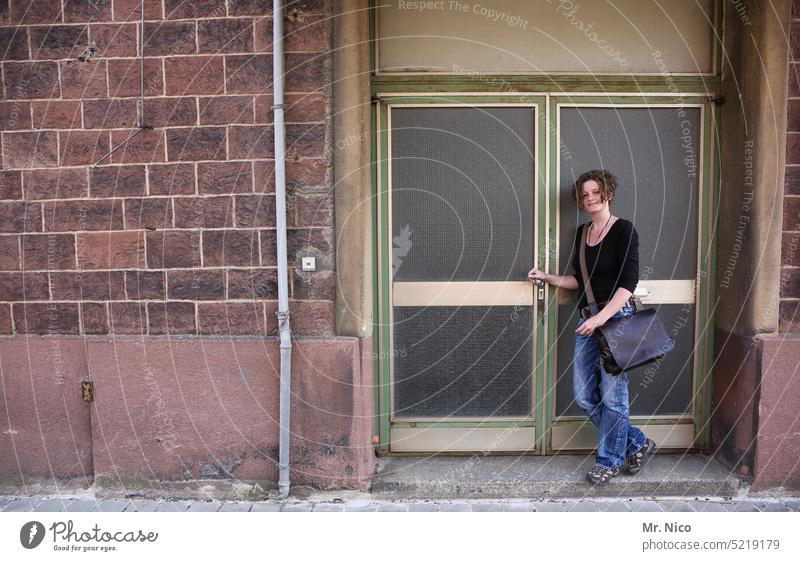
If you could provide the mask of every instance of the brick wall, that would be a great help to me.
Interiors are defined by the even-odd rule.
[[[800,265],[800,0],[794,0],[792,7],[792,15],[790,39],[790,54],[788,94],[787,141],[782,231],[782,247],[780,293],[780,332],[800,332]]]
[[[0,334],[275,334],[277,288],[272,111],[272,2],[252,0],[145,0],[144,123],[151,128],[124,142],[137,129],[141,78],[138,51],[141,0],[0,0],[0,49],[2,64],[0,207]],[[287,153],[290,289],[293,330],[300,335],[333,334],[334,265],[333,200],[330,179],[330,2],[326,0],[287,1],[286,30]],[[304,255],[317,256],[317,273],[298,273],[293,265]]]

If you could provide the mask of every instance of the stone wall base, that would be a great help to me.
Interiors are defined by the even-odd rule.
[[[716,361],[713,383],[712,424],[712,444],[716,455],[721,462],[737,473],[752,479],[752,491],[757,492],[773,489],[796,493],[800,490],[800,425],[800,375],[797,368],[800,363],[800,335],[765,335],[746,337],[717,330],[715,337],[717,344]]]
[[[87,486],[96,483],[123,490],[166,484],[191,486],[201,481],[269,487],[277,480],[279,417],[279,349],[277,339],[258,337],[33,337],[0,338],[0,362],[3,398],[0,402],[0,483],[20,485],[62,480]],[[292,485],[368,490],[375,463],[372,442],[374,415],[371,340],[336,338],[295,340],[292,356]],[[83,401],[80,381],[87,377],[92,381],[94,402]]]

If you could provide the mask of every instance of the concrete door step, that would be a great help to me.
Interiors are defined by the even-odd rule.
[[[380,497],[394,499],[417,498],[530,498],[534,499],[596,497],[733,497],[746,492],[747,482],[730,472],[709,456],[696,454],[656,454],[639,474],[634,476],[621,474],[604,486],[591,485],[584,478],[593,465],[594,457],[575,455],[547,456],[479,456],[457,457],[438,456],[430,457],[388,456],[380,459],[372,485],[372,493]]]

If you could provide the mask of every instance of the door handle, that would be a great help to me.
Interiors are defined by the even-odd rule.
[[[545,289],[544,287],[545,283],[540,279],[535,279],[536,289],[536,301],[539,311],[544,311],[545,295]]]

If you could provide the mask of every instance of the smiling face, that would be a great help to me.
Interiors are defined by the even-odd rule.
[[[607,206],[609,201],[604,200],[600,185],[597,181],[590,179],[581,184],[581,202],[580,206],[589,213],[594,213],[602,210]]]
[[[592,214],[605,209],[610,209],[610,203],[614,198],[617,186],[617,179],[611,171],[607,170],[591,170],[581,174],[573,184],[570,191],[573,199],[578,207]]]

